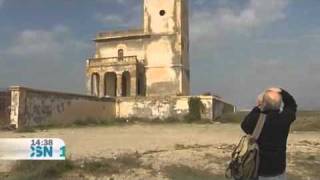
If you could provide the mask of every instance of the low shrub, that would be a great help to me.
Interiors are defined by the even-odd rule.
[[[6,180],[37,180],[52,179],[57,178],[61,176],[66,172],[71,170],[75,167],[74,166],[72,162],[68,160],[64,161],[18,161],[9,174],[9,175]]]
[[[184,118],[185,122],[190,123],[201,120],[201,113],[204,107],[204,105],[202,103],[200,98],[198,97],[191,97],[188,102],[189,108],[189,112]]]

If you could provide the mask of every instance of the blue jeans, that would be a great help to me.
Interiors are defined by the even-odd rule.
[[[272,177],[259,177],[259,180],[286,180],[287,178],[286,179],[286,174],[281,174],[283,175],[280,175]]]

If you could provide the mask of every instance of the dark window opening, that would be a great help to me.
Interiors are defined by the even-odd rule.
[[[104,81],[104,94],[105,96],[116,97],[117,95],[117,77],[116,73],[113,72],[109,72],[105,74]]]
[[[141,79],[139,78],[138,77],[137,86],[138,84],[137,89],[137,95],[140,96],[141,94]]]
[[[131,80],[130,73],[126,71],[126,73],[125,71],[122,75],[122,91],[121,95],[124,97],[126,97],[130,96],[131,87],[130,86],[131,82],[130,82]]]
[[[160,10],[160,15],[163,16],[167,13],[166,12],[165,10]]]
[[[123,61],[124,57],[124,53],[123,49],[119,49],[118,52],[118,59],[119,61]]]

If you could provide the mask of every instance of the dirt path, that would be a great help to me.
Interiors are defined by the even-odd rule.
[[[237,143],[240,137],[243,135],[238,125],[232,124],[198,125],[182,124],[173,124],[169,125],[137,125],[118,127],[99,127],[59,129],[54,129],[33,133],[24,133],[0,132],[0,138],[28,138],[33,137],[42,138],[46,137],[63,139],[67,146],[67,153],[75,160],[98,157],[108,158],[123,153],[132,153],[137,152],[144,155],[141,159],[155,170],[162,169],[169,165],[184,164],[195,168],[208,169],[219,174],[223,174],[224,166],[220,163],[226,163],[230,154],[231,149],[230,145]],[[320,132],[298,132],[290,134],[288,142],[289,159],[289,168],[289,172],[294,171],[295,155],[302,152],[306,155],[315,156],[320,154]]]

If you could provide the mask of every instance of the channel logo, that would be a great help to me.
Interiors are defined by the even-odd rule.
[[[7,139],[0,139],[0,160],[65,160],[66,156],[66,147],[64,141],[60,139],[54,138],[38,138],[32,139],[26,138],[14,139],[9,138]]]

